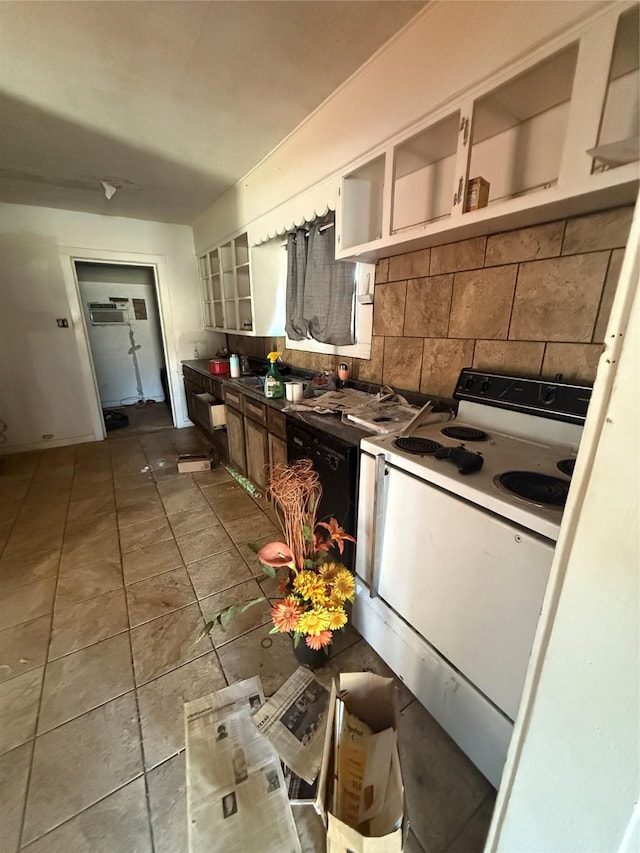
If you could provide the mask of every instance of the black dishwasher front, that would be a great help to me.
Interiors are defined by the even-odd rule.
[[[327,521],[333,515],[348,534],[355,535],[356,525],[358,448],[324,432],[287,418],[287,444],[289,461],[304,458],[310,459],[321,480],[323,490],[317,517],[317,521]],[[349,542],[345,542],[344,552],[342,556],[333,548],[336,558],[351,569],[355,567],[355,546]]]

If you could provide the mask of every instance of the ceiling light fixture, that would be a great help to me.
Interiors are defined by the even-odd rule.
[[[118,188],[112,184],[106,181],[101,181],[107,200],[110,200],[116,192]]]

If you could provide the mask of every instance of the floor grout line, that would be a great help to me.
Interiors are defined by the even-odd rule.
[[[49,654],[53,637],[53,628],[55,616],[55,604],[57,593],[67,521],[70,499],[71,487],[67,496],[65,518],[58,560],[58,564],[51,606],[51,611],[49,627],[49,634],[40,685],[39,697],[33,732],[33,744],[27,777],[20,827],[18,835],[18,849],[21,848],[25,825],[36,748],[40,718],[44,696],[46,675],[49,662]],[[74,446],[74,471],[77,451]],[[36,469],[36,473],[43,461],[44,455]],[[73,475],[71,480],[73,484]]]

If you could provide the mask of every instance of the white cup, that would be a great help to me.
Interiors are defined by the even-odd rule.
[[[303,400],[303,383],[298,381],[285,382],[285,391],[286,399],[293,402]]]

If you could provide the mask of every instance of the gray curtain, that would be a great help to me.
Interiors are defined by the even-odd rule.
[[[355,294],[355,264],[334,259],[334,232],[332,228],[326,228],[327,220],[321,220],[309,225],[305,257],[301,255],[306,243],[303,236],[305,229],[300,229],[288,235],[288,260],[286,304],[287,312],[286,330],[289,337],[293,340],[312,338],[320,342],[336,345],[349,345],[355,343],[353,306]]]
[[[286,293],[286,333],[291,340],[302,340],[308,338],[308,327],[303,315],[304,305],[304,293],[307,251],[306,228],[304,227],[288,234],[287,243],[287,270]]]

